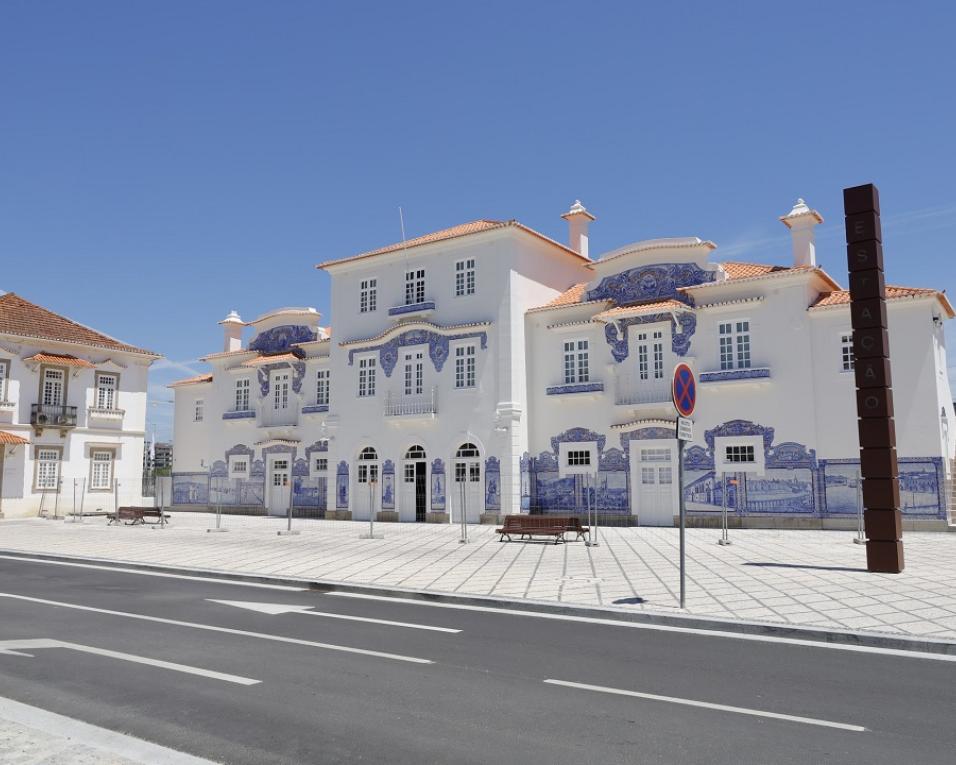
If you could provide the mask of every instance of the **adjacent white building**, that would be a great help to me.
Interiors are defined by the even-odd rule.
[[[671,526],[678,508],[676,419],[668,388],[675,362],[688,362],[700,381],[693,442],[685,452],[685,495],[693,522],[708,523],[725,504],[741,524],[823,526],[851,523],[857,509],[859,463],[848,294],[817,265],[813,229],[823,218],[801,200],[780,220],[792,232],[792,252],[784,265],[716,261],[714,243],[693,237],[641,241],[591,259],[588,250],[589,227],[594,218],[578,201],[567,213],[569,244],[561,244],[515,221],[479,220],[369,252],[319,264],[330,276],[335,335],[312,308],[283,308],[245,323],[234,310],[223,321],[223,350],[206,357],[212,372],[176,383],[173,501],[184,506],[219,503],[282,515],[290,506],[339,518],[456,522],[462,513],[472,522],[517,512],[583,512],[590,503],[616,522]],[[955,314],[945,295],[934,289],[887,287],[904,517],[924,527],[945,526],[946,489],[956,445],[942,325]]]
[[[85,510],[112,509],[117,500],[122,504],[142,504],[142,472],[148,367],[160,356],[114,339],[8,292],[0,296],[0,514],[9,517],[63,514],[82,504]]]

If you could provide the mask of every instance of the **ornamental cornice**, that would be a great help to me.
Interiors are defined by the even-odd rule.
[[[482,322],[475,322],[443,326],[426,321],[417,320],[413,321],[400,322],[387,328],[378,335],[366,338],[343,341],[339,343],[340,347],[344,347],[374,343],[393,335],[400,334],[411,329],[423,329],[443,335],[465,329],[485,328],[491,326],[492,322],[488,321]]]

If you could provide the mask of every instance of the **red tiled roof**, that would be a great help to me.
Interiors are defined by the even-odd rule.
[[[723,262],[722,265],[726,273],[729,280],[766,275],[766,274],[781,271],[788,271],[793,269],[788,267],[776,265],[739,262]]]
[[[611,308],[595,315],[594,320],[601,321],[612,318],[617,315],[628,314],[650,311],[693,310],[687,304],[677,300],[670,299],[666,300]]]
[[[0,444],[5,445],[24,445],[29,443],[28,440],[14,434],[4,431],[0,431]]]
[[[380,248],[344,258],[329,260],[317,265],[317,269],[370,257],[404,250],[431,243],[449,240],[469,235],[512,226],[519,228],[559,247],[569,253],[582,260],[590,262],[588,259],[566,246],[514,220],[499,220],[479,219],[393,244]]]
[[[944,293],[928,288],[916,288],[891,285],[886,285],[886,300],[928,297],[937,296],[951,318],[956,314]],[[848,290],[835,290],[827,293],[822,293],[810,307],[812,309],[840,305],[850,305],[850,294]]]
[[[172,382],[166,387],[176,387],[212,382],[213,378],[213,374],[204,374]]]
[[[533,307],[528,311],[538,311],[578,304],[585,302],[587,283],[575,284],[567,290],[560,294],[544,305]],[[603,300],[598,302],[608,302]]]
[[[0,332],[20,337],[52,340],[87,345],[106,349],[159,357],[153,352],[124,343],[30,302],[11,291],[0,296]]]
[[[292,353],[282,353],[278,354],[261,356],[242,362],[241,366],[252,367],[270,363],[287,362],[292,362],[301,361],[300,357]]]
[[[32,361],[40,363],[45,363],[88,368],[92,368],[95,366],[88,361],[71,355],[50,354],[40,352],[23,360],[26,361]]]

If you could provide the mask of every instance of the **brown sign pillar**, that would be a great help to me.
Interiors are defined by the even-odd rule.
[[[904,567],[900,498],[889,354],[879,197],[877,188],[872,183],[843,190],[844,200],[856,390],[866,542],[867,566],[870,572],[901,573]]]

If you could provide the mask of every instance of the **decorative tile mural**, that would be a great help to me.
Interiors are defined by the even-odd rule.
[[[605,326],[605,339],[610,348],[612,356],[616,362],[620,363],[627,359],[629,354],[628,332],[631,326],[664,322],[671,322],[671,339],[672,351],[679,356],[685,356],[689,351],[692,337],[696,330],[696,316],[688,312],[680,312],[675,320],[675,313],[668,312],[632,317],[626,317],[612,322],[608,322]]]
[[[943,467],[941,458],[898,458],[901,508],[904,515],[915,516],[945,517],[945,508]],[[861,503],[860,464],[858,459],[831,459],[820,461],[824,478],[825,510],[828,515],[839,515],[856,514]]]
[[[172,473],[172,504],[191,505],[195,504],[202,505],[209,504],[209,474],[205,472],[197,472],[193,473]]]
[[[387,459],[383,462],[382,469],[382,493],[380,506],[382,510],[393,510],[395,507],[395,470],[394,461]]]
[[[349,506],[349,470],[348,463],[343,460],[338,463],[336,475],[336,509],[343,510],[347,510]]]
[[[315,341],[318,337],[316,332],[306,325],[281,325],[258,333],[248,346],[249,350],[267,354],[286,352],[294,345],[299,343]]]
[[[489,456],[485,462],[485,507],[486,511],[499,511],[501,507],[500,488],[501,477],[500,474],[500,462],[495,456]]]
[[[587,300],[612,300],[618,305],[626,305],[649,300],[676,299],[686,303],[689,299],[677,289],[716,281],[717,271],[706,270],[694,263],[662,263],[660,264],[639,266],[603,278],[596,287],[587,293]]]
[[[269,394],[270,384],[270,371],[278,369],[287,366],[291,367],[292,373],[292,379],[291,383],[293,392],[298,393],[301,391],[302,383],[306,369],[305,363],[301,361],[294,362],[281,362],[266,364],[259,367],[257,371],[257,380],[260,390],[260,397],[264,397]]]
[[[353,365],[354,355],[378,351],[379,355],[379,364],[386,377],[390,377],[398,360],[399,349],[403,347],[428,344],[429,356],[436,372],[440,372],[449,355],[449,343],[453,341],[478,338],[482,350],[487,349],[487,332],[479,331],[448,336],[426,329],[413,329],[400,333],[390,340],[382,344],[357,348],[349,350],[348,359],[349,366]]]
[[[431,493],[431,501],[432,511],[441,512],[445,510],[446,502],[445,489],[446,491],[446,484],[445,467],[443,462],[440,458],[436,458],[432,463],[431,478],[432,482]]]

